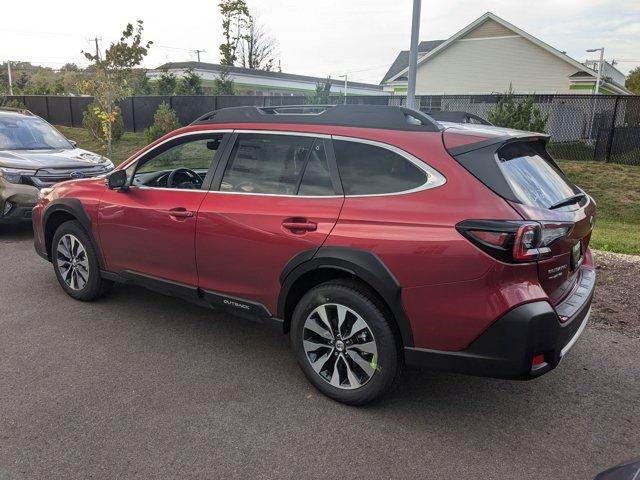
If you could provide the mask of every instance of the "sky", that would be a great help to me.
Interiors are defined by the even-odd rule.
[[[55,68],[69,62],[87,65],[80,51],[95,48],[90,39],[98,36],[102,48],[117,39],[125,25],[138,19],[144,20],[146,38],[155,42],[142,66],[154,68],[168,61],[196,60],[194,49],[206,50],[201,55],[201,61],[218,62],[222,32],[217,0],[184,0],[177,2],[142,0],[95,2],[65,0],[51,1],[36,0],[26,3],[5,1],[0,9],[3,20],[0,29],[0,60],[21,60]],[[250,9],[278,42],[278,55],[283,72],[335,78],[346,73],[351,81],[378,83],[399,51],[409,48],[412,0],[247,0]],[[605,47],[605,58],[619,60],[618,67],[624,74],[640,64],[640,0],[450,0],[440,3],[423,0],[422,5],[420,40],[446,39],[486,12],[490,11],[579,61],[596,58],[597,54],[584,52],[590,48]]]

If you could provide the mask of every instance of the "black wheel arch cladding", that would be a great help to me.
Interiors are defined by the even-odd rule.
[[[301,277],[315,270],[328,269],[339,270],[366,283],[380,296],[393,315],[400,333],[404,346],[413,346],[413,338],[410,324],[402,305],[400,284],[392,273],[377,255],[370,251],[346,247],[321,247],[317,249],[310,249],[299,253],[290,259],[284,268],[280,276],[281,287],[278,302],[278,317],[286,320],[287,310],[287,299],[292,288]]]
[[[45,232],[45,247],[47,255],[50,255],[51,245],[51,241],[55,232],[51,232],[47,235],[47,227],[48,223],[54,214],[62,212],[66,213],[75,220],[78,221],[87,234],[93,248],[96,253],[100,268],[104,269],[104,262],[100,250],[93,237],[91,220],[82,203],[79,199],[71,198],[64,198],[54,200],[48,204],[43,214],[42,224]]]

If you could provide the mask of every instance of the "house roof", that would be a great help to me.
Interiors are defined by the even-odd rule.
[[[391,66],[383,78],[380,83],[382,84],[395,75],[404,69],[408,67],[409,61],[409,50],[404,50],[399,53]],[[419,55],[424,54],[432,50],[441,44],[445,42],[445,40],[432,40],[428,41],[422,41],[419,43],[418,50]]]
[[[533,36],[504,20],[491,12],[488,12],[483,15],[445,41],[441,43],[418,59],[418,65],[420,65],[429,59],[445,50],[449,46],[457,40],[461,38],[488,20],[493,20],[505,28],[523,37],[538,46],[575,67],[578,72],[585,76],[595,76],[596,72],[565,54]],[[387,78],[386,75],[383,82],[388,82],[400,79],[408,73],[408,65]]]
[[[309,82],[325,81],[326,78],[286,73],[283,72],[260,70],[234,66],[228,66],[228,72],[233,73],[268,78]],[[159,66],[154,70],[186,69],[203,70],[217,72],[223,67],[219,64],[193,61],[187,61],[183,62],[170,62]],[[355,87],[366,88],[378,91],[382,89],[379,85],[348,81],[349,86]],[[336,79],[330,79],[331,85],[344,86],[344,81]]]

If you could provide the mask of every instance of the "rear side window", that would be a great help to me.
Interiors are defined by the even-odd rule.
[[[456,160],[485,185],[501,196],[512,201],[540,208],[546,208],[579,192],[579,189],[572,184],[546,153],[544,142],[516,142],[506,144],[497,151],[494,145],[456,156]]]
[[[299,189],[298,194],[306,196],[321,196],[334,195],[335,193],[332,183],[326,156],[323,140],[318,139],[314,145],[308,159],[303,175]]]
[[[301,175],[312,147],[313,137],[260,134],[240,134],[237,140],[227,164],[220,188],[221,191],[251,193],[295,195]]]
[[[365,195],[395,193],[407,191],[421,186],[427,182],[427,174],[401,155],[382,147],[363,143],[350,141],[334,140],[333,144],[339,171],[345,195]]]

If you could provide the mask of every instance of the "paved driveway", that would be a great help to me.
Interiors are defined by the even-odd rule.
[[[382,402],[366,408],[345,407],[320,396],[306,381],[289,351],[286,338],[261,326],[133,287],[119,286],[109,298],[90,304],[73,301],[59,289],[50,266],[34,254],[29,229],[5,229],[0,235],[0,478],[295,478],[589,479],[604,468],[640,454],[640,341],[614,332],[588,329],[559,369],[533,382],[512,382],[424,372],[409,372],[399,390]]]

